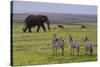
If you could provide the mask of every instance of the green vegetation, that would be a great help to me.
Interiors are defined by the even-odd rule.
[[[13,50],[13,64],[14,66],[19,65],[29,65],[46,64],[53,64],[64,63],[79,62],[92,61],[96,61],[97,59],[97,31],[96,24],[86,24],[87,28],[88,29],[82,29],[81,30],[80,25],[64,25],[65,28],[63,29],[58,28],[57,25],[58,24],[51,24],[51,31],[50,33],[47,29],[47,32],[43,32],[42,28],[41,30],[40,28],[40,32],[37,33],[35,32],[37,28],[32,29],[32,33],[27,33],[29,32],[24,33],[22,32],[23,24],[21,23],[14,23],[13,26],[13,35],[12,33],[13,39],[13,44],[12,42],[13,48],[12,46]],[[52,56],[52,50],[51,46],[52,34],[55,33],[56,33],[58,37],[63,37],[65,40],[65,44],[64,48],[65,46],[64,56],[61,56],[61,49],[58,49],[58,56]],[[69,42],[68,44],[69,38],[69,34],[71,34],[73,38],[79,41],[80,43],[80,56],[72,56],[70,55]],[[91,56],[86,56],[85,53],[84,44],[83,40],[85,35],[88,36],[89,39],[92,40],[94,48],[93,46],[93,51],[94,49],[93,53],[95,55]]]

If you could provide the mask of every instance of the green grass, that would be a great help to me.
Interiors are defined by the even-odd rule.
[[[82,29],[81,30],[80,25],[63,25],[66,27],[63,29],[59,29],[55,23],[55,25],[51,24],[51,32],[47,31],[48,32],[43,32],[42,28],[41,30],[40,28],[40,32],[36,33],[36,28],[32,29],[32,33],[27,33],[29,32],[24,33],[22,32],[23,24],[21,23],[14,23],[13,26],[13,35],[12,33],[13,39],[13,45],[12,43],[13,47],[12,46],[13,50],[13,64],[14,66],[21,65],[29,65],[46,64],[51,64],[66,63],[79,62],[92,61],[96,61],[97,59],[97,35],[96,24],[87,24],[86,23],[87,29]],[[56,33],[58,37],[63,37],[65,41],[64,52],[64,56],[61,56],[61,49],[58,49],[58,55],[56,56],[52,56],[52,51],[51,44],[52,34],[55,33]],[[71,34],[73,38],[79,41],[80,43],[80,56],[71,56],[70,54],[69,43],[68,44],[69,38],[69,34]],[[84,48],[84,44],[83,39],[86,34],[88,36],[91,41],[92,39],[93,45],[93,51],[94,49],[93,54],[95,55],[91,56],[88,56],[84,55],[85,51]],[[53,28],[57,27],[56,28],[56,29]]]

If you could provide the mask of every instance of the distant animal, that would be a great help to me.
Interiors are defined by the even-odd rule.
[[[50,23],[48,17],[44,15],[30,15],[26,17],[24,26],[23,31],[24,32],[26,32],[27,28],[29,32],[33,32],[31,30],[31,28],[37,26],[37,31],[35,32],[39,32],[40,27],[42,27],[43,31],[46,32],[45,26],[44,23],[46,23],[48,27],[49,32],[50,30]]]
[[[90,41],[86,35],[84,41],[85,51],[85,55],[89,55],[93,55],[93,45],[91,41],[91,39]],[[89,54],[89,53],[90,53],[91,54]]]
[[[58,25],[59,28],[63,29],[65,27],[62,25]]]
[[[57,34],[53,34],[52,45],[53,52],[53,56],[55,56],[56,55],[57,57],[57,49],[60,48],[62,49],[62,57],[64,54],[64,39],[62,38],[57,38],[56,35]]]
[[[74,55],[76,49],[77,52],[77,55],[79,55],[80,47],[78,41],[74,40],[73,39],[71,35],[70,34],[69,39],[70,47],[71,55]]]
[[[84,25],[81,25],[81,28],[86,28],[84,29],[88,28]]]

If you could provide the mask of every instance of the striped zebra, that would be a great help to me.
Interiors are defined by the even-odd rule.
[[[58,38],[57,39],[56,34],[53,34],[52,44],[53,52],[53,56],[56,55],[57,57],[57,49],[60,48],[62,49],[62,57],[64,54],[64,39],[62,38]]]
[[[71,55],[74,55],[76,49],[77,53],[78,56],[79,54],[80,49],[79,46],[80,48],[78,41],[74,40],[73,39],[71,35],[70,34],[69,39],[70,47]]]
[[[90,52],[90,55],[93,55],[93,46],[91,40],[90,41],[86,35],[84,41],[85,43],[84,47],[85,45],[85,55],[88,55]]]

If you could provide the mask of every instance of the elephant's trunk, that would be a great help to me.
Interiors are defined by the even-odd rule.
[[[24,26],[22,30],[24,31],[22,32],[26,32],[26,27],[27,29],[26,24],[25,22],[24,25]]]
[[[50,31],[50,23],[48,26],[48,30]]]
[[[50,23],[48,19],[47,22],[48,29],[50,32]]]

